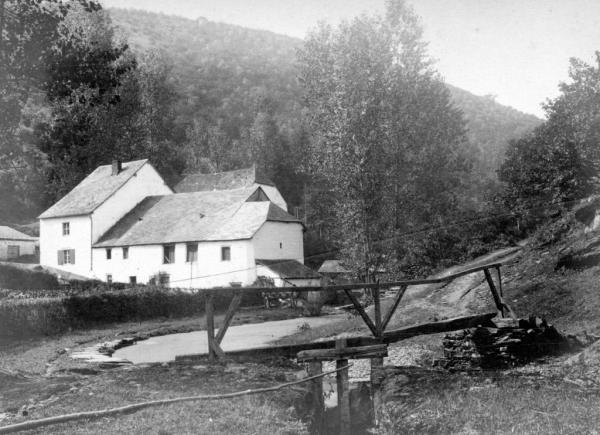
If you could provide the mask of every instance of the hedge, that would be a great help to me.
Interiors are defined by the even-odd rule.
[[[18,338],[57,334],[74,329],[83,329],[112,323],[138,321],[160,318],[179,318],[204,314],[206,292],[154,287],[139,287],[117,291],[85,291],[66,289],[61,291],[45,290],[30,292],[0,291],[0,337]],[[217,295],[214,299],[215,310],[223,311],[228,307],[231,297]],[[255,305],[261,299],[247,294],[244,298],[243,305]]]

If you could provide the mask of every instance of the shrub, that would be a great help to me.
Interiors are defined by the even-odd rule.
[[[56,289],[60,287],[57,279],[54,275],[41,271],[35,271],[7,265],[0,265],[0,288],[17,289]]]
[[[57,334],[67,330],[85,328],[118,322],[142,321],[157,318],[178,318],[203,314],[205,308],[206,292],[193,291],[155,287],[139,287],[121,290],[108,290],[104,287],[88,290],[70,289],[30,292],[0,291],[0,337],[22,337]],[[222,312],[228,307],[231,297],[217,295],[214,299],[215,310]]]

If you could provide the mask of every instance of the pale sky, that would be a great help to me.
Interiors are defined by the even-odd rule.
[[[577,57],[592,63],[595,50],[600,50],[600,0],[408,0],[421,17],[430,54],[437,62],[437,69],[447,82],[479,95],[490,94],[497,96],[497,101],[525,112],[543,116],[540,104],[547,99],[558,95],[558,82],[567,80],[568,58]],[[134,8],[183,16],[192,19],[202,16],[212,21],[217,21],[266,30],[301,38],[321,20],[334,24],[343,19],[349,19],[363,12],[383,12],[384,0],[100,0],[107,7]]]

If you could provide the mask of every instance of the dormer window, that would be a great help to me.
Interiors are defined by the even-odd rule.
[[[63,236],[66,236],[70,234],[70,223],[68,222],[63,222],[62,225],[62,232]]]

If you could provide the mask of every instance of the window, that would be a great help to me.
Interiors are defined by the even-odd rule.
[[[70,233],[70,223],[68,222],[63,222],[62,225],[62,232],[64,236],[69,235]]]
[[[75,250],[70,249],[72,250],[61,250],[57,251],[58,263],[59,265],[68,264],[75,264]]]
[[[281,245],[283,245],[281,241],[279,244],[280,245],[280,249],[282,249],[283,246]]]
[[[173,245],[164,245],[163,248],[163,262],[164,264],[173,263],[175,262],[175,246]]]
[[[128,247],[124,247],[121,249],[123,249],[122,253],[123,255],[123,259],[128,259]]]
[[[107,274],[106,277],[106,281],[108,284],[112,284],[112,276],[111,274]]]
[[[136,276],[130,276],[129,279],[129,281],[131,285],[135,285],[137,284],[137,280]]]
[[[197,262],[198,244],[196,243],[194,244],[187,244],[187,247],[186,262]]]
[[[112,252],[111,248],[107,248],[106,251],[106,259],[109,260],[110,260],[112,256]]]
[[[14,259],[19,257],[20,255],[20,247],[17,245],[8,245],[7,248],[7,258],[10,259]]]
[[[231,259],[231,248],[227,246],[223,246],[225,247],[221,247],[221,261],[230,261]]]

